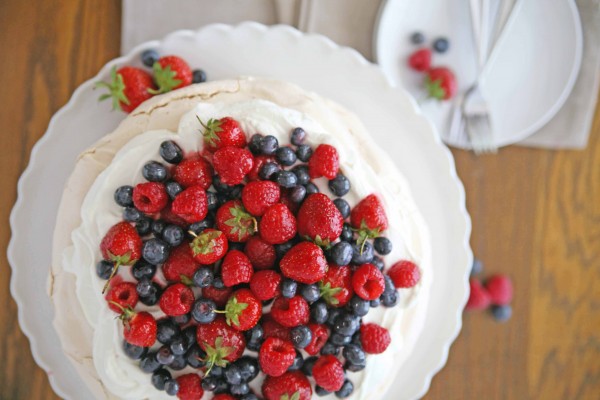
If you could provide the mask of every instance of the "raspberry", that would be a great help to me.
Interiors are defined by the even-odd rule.
[[[381,354],[387,349],[391,341],[391,337],[388,330],[374,323],[369,323],[361,325],[360,332],[361,343],[365,352],[369,354]]]
[[[373,300],[379,298],[384,291],[385,287],[385,281],[382,272],[371,264],[363,264],[355,271],[352,277],[352,285],[354,290],[357,295],[365,300]]]
[[[201,221],[206,217],[208,210],[207,196],[205,190],[199,186],[193,186],[186,189],[176,196],[171,207],[171,211],[176,215],[185,221],[190,224]]]
[[[177,283],[168,287],[163,293],[160,298],[159,305],[161,310],[168,316],[178,316],[186,314],[190,311],[195,298],[192,289],[181,283]]]
[[[425,72],[430,68],[431,64],[431,59],[432,53],[429,48],[423,48],[416,51],[411,54],[408,60],[408,65],[414,70],[421,72]]]
[[[211,186],[212,182],[213,169],[207,160],[200,156],[197,157],[185,159],[174,167],[173,172],[173,179],[185,188],[197,185],[206,190]]]
[[[176,396],[181,400],[200,400],[204,393],[204,391],[201,385],[202,381],[199,375],[192,373],[187,374],[179,376],[176,380],[179,385],[179,390]]]
[[[281,244],[293,238],[297,233],[296,219],[289,209],[283,204],[275,204],[267,209],[262,218],[259,225],[259,232],[263,240],[270,244]]]
[[[224,257],[221,269],[221,273],[224,285],[228,287],[234,286],[241,283],[246,283],[250,282],[253,272],[252,264],[246,255],[242,252],[238,250],[232,250]]]
[[[136,289],[136,284],[129,282],[122,282],[115,285],[111,285],[106,295],[106,299],[111,310],[119,314],[123,314],[123,309],[128,307],[135,308],[139,298]],[[118,306],[114,303],[118,303]]]
[[[270,270],[264,270],[260,271],[257,271],[252,277],[250,281],[250,288],[258,299],[264,301],[272,299],[279,294],[279,285],[281,281],[281,275],[274,271]]]
[[[312,335],[312,339],[308,346],[306,346],[304,350],[310,355],[314,355],[318,354],[321,349],[327,341],[329,337],[329,332],[326,326],[322,324],[317,324],[311,323],[307,325],[311,331]]]
[[[258,236],[252,236],[245,244],[244,252],[248,257],[254,268],[257,270],[267,269],[272,268],[276,260],[276,252],[274,246],[266,242]]]
[[[265,399],[266,400],[279,400],[284,399],[311,400],[312,396],[312,391],[309,380],[307,379],[305,375],[298,371],[294,371],[292,372],[288,372],[278,377],[267,376],[262,386],[262,393]]]
[[[392,280],[396,288],[410,288],[415,286],[419,281],[421,276],[420,271],[416,264],[410,261],[403,260],[396,263],[392,266],[388,272],[388,274]]]
[[[218,307],[223,307],[227,302],[233,290],[234,289],[226,287],[222,289],[215,288],[214,286],[210,286],[202,289],[202,296],[206,298],[215,302]]]
[[[262,319],[261,323],[263,328],[265,338],[271,337],[275,337],[283,340],[290,341],[290,333],[289,329],[280,324],[274,320],[270,314],[266,314]]]
[[[247,184],[242,191],[242,201],[244,206],[248,212],[255,216],[261,216],[266,212],[267,208],[279,202],[281,193],[279,187],[276,183],[269,181],[255,181]]]
[[[513,294],[513,288],[511,280],[507,276],[503,275],[496,275],[489,278],[485,283],[485,287],[490,295],[492,305],[498,305],[500,306],[509,304],[512,300]]]
[[[180,282],[183,276],[191,280],[194,274],[199,267],[199,266],[195,261],[189,244],[184,243],[171,251],[166,261],[162,266],[162,270],[165,277],[168,281],[176,282]]]
[[[136,208],[145,213],[150,214],[156,213],[162,210],[168,204],[168,196],[166,192],[165,187],[162,183],[154,182],[147,182],[136,185],[133,191],[133,201]]]
[[[328,391],[333,392],[339,390],[342,386],[344,382],[344,370],[341,362],[333,355],[322,355],[315,363],[313,369],[313,376],[317,385]]]
[[[487,308],[491,303],[491,299],[490,295],[487,291],[478,280],[474,279],[470,279],[470,293],[469,298],[466,304],[465,309],[470,310],[482,310]]]
[[[312,179],[318,178],[324,176],[328,179],[331,180],[335,178],[339,170],[339,156],[337,150],[333,146],[325,144],[320,144],[315,150],[308,163],[309,169],[309,174]]]
[[[293,363],[296,353],[294,347],[290,342],[282,340],[278,338],[270,337],[265,340],[260,349],[258,358],[261,370],[266,374],[270,376],[282,376]]]
[[[248,150],[229,146],[230,147],[225,147],[215,152],[213,158],[213,165],[216,172],[220,177],[222,182],[228,185],[236,185],[242,183],[244,178],[252,169],[254,161],[252,155]]]
[[[325,276],[327,268],[327,261],[321,248],[313,243],[308,241],[299,243],[293,247],[285,254],[280,263],[280,267],[283,275],[289,278],[305,284],[312,284],[318,282]]]
[[[309,306],[305,299],[300,296],[295,296],[290,299],[281,297],[276,298],[271,309],[271,314],[274,320],[285,327],[291,328],[300,325],[306,325],[309,321],[310,315]]]

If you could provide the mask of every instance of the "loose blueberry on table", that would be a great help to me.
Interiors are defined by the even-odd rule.
[[[237,121],[230,117],[199,122],[205,153],[188,155],[173,141],[164,141],[156,151],[163,161],[148,160],[142,171],[147,182],[115,188],[114,201],[124,209],[125,220],[111,227],[100,244],[102,258],[95,268],[99,279],[105,280],[107,306],[123,320],[123,353],[148,373],[148,385],[184,400],[200,399],[207,390],[217,399],[309,400],[313,394],[335,393],[338,398],[350,397],[354,389],[351,373],[365,369],[370,355],[385,352],[392,339],[386,328],[361,320],[374,307],[392,307],[398,302],[399,288],[411,288],[420,281],[420,271],[412,261],[400,260],[386,270],[383,257],[392,252],[392,242],[383,235],[389,226],[383,204],[376,194],[367,195],[352,208],[344,196],[350,191],[351,180],[342,173],[337,148],[324,143],[313,148],[306,144],[308,133],[299,127],[290,132],[290,145],[280,145],[274,136],[247,135]],[[253,393],[249,384],[261,371],[266,375],[260,393]],[[155,54],[144,54],[145,62],[161,63]],[[149,229],[136,230],[133,224],[145,219]],[[501,319],[507,315],[506,308],[494,310]],[[333,197],[319,191],[318,186],[328,188]],[[306,376],[313,376],[314,389]],[[490,284],[501,289],[502,282]]]

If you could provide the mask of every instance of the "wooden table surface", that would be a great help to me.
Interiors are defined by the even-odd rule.
[[[496,155],[477,157],[467,152],[453,150],[459,175],[466,186],[468,208],[473,220],[472,246],[475,254],[484,261],[485,274],[506,273],[513,277],[516,291],[513,318],[507,324],[498,324],[486,313],[465,314],[463,331],[451,349],[447,365],[433,380],[427,399],[600,399],[600,111],[597,111],[587,149],[583,151],[553,151],[511,147],[503,149]],[[45,131],[51,116],[65,104],[77,86],[94,75],[109,60],[119,55],[121,1],[35,1],[1,0],[0,5],[0,148],[1,220],[5,228],[0,231],[0,246],[5,250],[10,237],[8,217],[16,196],[17,180],[27,164],[31,148]],[[3,250],[0,259],[0,400],[56,399],[44,372],[34,363],[28,341],[19,329],[16,306],[9,292],[10,270]]]

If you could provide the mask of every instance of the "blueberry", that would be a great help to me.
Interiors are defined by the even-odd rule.
[[[411,44],[412,43],[418,45],[424,43],[425,41],[425,37],[423,33],[419,32],[414,32],[410,37]]]
[[[327,305],[324,301],[318,301],[311,305],[311,317],[316,323],[321,324],[325,323],[328,319],[329,313]]]
[[[133,206],[133,187],[128,185],[117,188],[114,194],[114,199],[117,204],[123,207]]]
[[[235,396],[242,396],[247,394],[250,392],[250,388],[248,384],[246,383],[242,383],[235,385],[231,385],[229,389],[231,394]]]
[[[306,133],[303,128],[299,127],[296,128],[291,131],[291,143],[294,145],[298,146],[302,144],[306,137]]]
[[[384,237],[379,237],[375,238],[373,243],[375,251],[379,254],[381,255],[385,255],[389,254],[392,250],[392,243],[388,238]]]
[[[145,260],[150,263],[156,265],[164,263],[168,257],[169,253],[169,248],[168,244],[159,239],[153,238],[144,242],[142,250],[142,255]]]
[[[226,184],[222,182],[220,176],[216,175],[213,178],[212,182],[213,186],[218,193],[227,194],[232,190],[232,186]]]
[[[290,171],[282,170],[278,172],[277,172],[275,176],[275,179],[278,185],[285,188],[292,188],[297,185],[297,179],[296,175],[292,172]]]
[[[207,207],[209,211],[213,211],[217,209],[219,205],[219,203],[218,198],[216,193],[211,191],[207,191],[206,193],[207,197]]]
[[[342,354],[347,361],[352,364],[357,365],[361,365],[366,364],[366,356],[364,351],[358,346],[354,344],[348,344],[343,348]]]
[[[104,280],[108,280],[109,279],[113,269],[114,265],[114,264],[109,261],[105,260],[102,260],[96,264],[96,273],[98,277]]]
[[[296,350],[296,355],[292,364],[288,369],[288,371],[296,371],[301,369],[304,363],[304,359],[300,351]]]
[[[136,222],[135,226],[136,230],[140,236],[144,236],[149,235],[151,231],[152,219],[144,216],[140,220]]]
[[[263,137],[262,135],[258,134],[254,134],[250,139],[249,143],[248,144],[249,150],[255,155],[259,155],[261,152],[261,141]]]
[[[223,377],[224,373],[224,369],[223,368],[216,365],[214,365],[211,371],[210,375],[215,377],[219,378]],[[226,383],[224,380],[222,381],[225,383]]]
[[[326,342],[321,349],[320,354],[323,355],[333,355],[337,356],[339,354],[340,346],[336,345],[331,342]]]
[[[231,189],[227,195],[229,199],[235,200],[236,199],[241,199],[241,193],[244,186],[242,185],[234,185],[236,186],[232,186]]]
[[[161,157],[168,163],[173,164],[177,164],[183,160],[183,151],[174,141],[168,140],[161,143],[159,151]]]
[[[343,384],[341,388],[337,391],[335,392],[335,396],[341,399],[347,398],[348,397],[353,393],[354,387],[353,383],[350,380],[346,379]]]
[[[512,314],[512,309],[510,305],[503,305],[501,306],[492,306],[491,311],[493,316],[496,321],[500,322],[504,322],[511,318]]]
[[[179,355],[174,357],[174,359],[169,366],[170,369],[177,371],[181,370],[187,367],[187,363],[186,359],[183,355]]]
[[[320,296],[320,291],[317,285],[315,284],[305,284],[300,287],[300,295],[310,304],[311,304],[318,300]]]
[[[223,281],[221,277],[214,277],[212,285],[217,289],[224,289],[225,286]]]
[[[166,191],[169,196],[172,200],[175,199],[176,196],[183,191],[183,187],[178,183],[174,181],[167,181],[165,185]]]
[[[199,234],[206,229],[209,228],[213,227],[215,222],[213,216],[209,214],[209,215],[206,216],[204,220],[191,224],[188,228],[188,231],[192,231],[193,232],[197,235]]]
[[[185,236],[183,229],[179,226],[175,225],[168,225],[164,230],[162,236],[163,240],[171,247],[176,247],[183,243]]]
[[[203,367],[207,364],[203,361],[206,357],[205,353],[198,345],[194,345],[186,352],[185,357],[187,364],[193,368],[198,369]]]
[[[366,364],[352,364],[348,362],[344,365],[344,369],[348,371],[355,372],[357,372],[362,370],[365,368]]]
[[[198,298],[195,302],[192,307],[191,313],[192,317],[196,322],[204,324],[212,322],[217,317],[215,312],[216,308],[216,304],[212,300],[203,298]]]
[[[345,223],[343,226],[342,232],[340,236],[340,240],[349,242],[352,240],[353,236],[353,232],[352,228],[349,224]]]
[[[131,344],[126,341],[123,341],[123,350],[126,355],[130,358],[134,360],[138,360],[145,356],[147,354],[148,348],[138,346]]]
[[[150,278],[143,278],[137,283],[136,287],[136,291],[140,297],[148,297],[154,295],[158,290],[157,285],[149,279],[152,279]]]
[[[254,343],[259,345],[259,347],[263,340],[264,336],[264,331],[262,327],[262,326],[257,324],[252,328],[249,330],[245,332],[246,341],[249,343]]]
[[[260,145],[261,153],[265,155],[274,155],[277,150],[279,146],[277,138],[271,135],[267,135],[262,138],[261,139]]]
[[[158,238],[161,234],[162,236],[162,232],[167,225],[167,224],[164,220],[160,219],[156,220],[153,220],[152,223],[151,230],[153,234]]]
[[[398,301],[398,293],[394,291],[395,292],[381,294],[380,300],[381,298],[381,303],[384,307],[388,307],[388,308],[392,307],[396,305]]]
[[[347,306],[348,311],[349,311],[354,315],[359,317],[363,317],[369,312],[370,308],[370,302],[361,298],[357,296],[353,296],[349,302]]]
[[[301,368],[303,373],[307,376],[312,376],[312,372],[314,365],[318,359],[318,357],[314,356],[312,356],[305,359],[302,368]]]
[[[240,371],[243,382],[249,382],[253,380],[258,376],[259,372],[259,365],[257,359],[253,357],[247,356],[243,356],[235,362]]]
[[[281,293],[283,297],[287,298],[291,298],[295,296],[296,295],[297,287],[298,285],[296,281],[286,278],[281,282]]]
[[[305,165],[298,165],[291,169],[293,171],[297,178],[297,183],[300,185],[306,185],[310,180],[310,176],[308,172],[308,167]]]
[[[227,382],[231,385],[237,385],[241,383],[242,379],[241,372],[238,366],[234,364],[231,364],[226,368],[225,373],[225,378]]]
[[[182,335],[185,341],[186,349],[188,349],[197,343],[197,339],[196,335],[197,331],[197,327],[195,325],[191,325],[182,330]],[[189,314],[184,314],[189,317],[188,318],[187,323],[186,321],[184,325],[188,323],[191,319],[191,315]],[[176,324],[176,318],[178,317],[172,317],[172,319]]]
[[[343,196],[350,191],[350,182],[346,176],[340,173],[338,173],[335,178],[329,181],[328,184],[329,188],[333,194],[339,197]]]
[[[380,298],[376,298],[378,299],[371,300],[370,303],[370,307],[372,308],[376,308],[380,306],[381,304],[381,302]]]
[[[248,393],[240,398],[240,400],[259,400],[259,399],[256,395],[252,393]]]
[[[362,345],[360,333],[360,331],[359,329],[352,337],[351,344],[353,344],[361,348],[362,350]]]
[[[328,391],[321,387],[322,386],[315,385],[315,393],[319,396],[321,397],[329,395],[331,392]]]
[[[213,392],[217,387],[219,380],[218,378],[212,375],[212,369],[210,375],[206,376],[202,379],[202,386],[203,390],[211,392]]]
[[[218,380],[217,381],[217,385],[215,389],[214,388],[214,393],[217,394],[224,393],[228,393],[229,391],[229,386],[225,380],[224,379],[220,379]],[[213,369],[214,371],[214,366]],[[213,372],[212,370],[211,373]]]
[[[141,296],[139,297],[139,301],[143,304],[147,306],[153,306],[157,304],[158,304],[160,297],[161,293],[160,291],[156,291],[155,293],[148,296]],[[153,285],[159,286],[157,284],[153,283]]]
[[[233,242],[229,241],[228,244],[228,248],[229,250],[233,250],[244,251],[245,245],[244,243],[237,242]]]
[[[474,258],[473,261],[471,269],[471,276],[474,276],[480,274],[483,270],[483,264],[480,259]]]
[[[146,262],[144,259],[139,260],[132,266],[131,271],[135,279],[139,281],[144,280],[151,280],[154,276],[156,272],[157,268],[155,265]]]
[[[385,274],[384,275],[384,290],[383,294],[387,294],[396,293],[396,289],[392,280],[389,275]]]
[[[165,318],[157,321],[157,339],[160,343],[165,344],[170,344],[176,337],[180,336],[180,330],[169,318]]]
[[[341,315],[342,311],[341,309],[336,308],[332,308],[328,310],[328,314],[329,314],[326,321],[326,324],[332,328],[334,328],[333,327],[338,316]]]
[[[193,281],[195,285],[201,288],[205,288],[211,285],[214,277],[213,272],[210,268],[206,267],[201,267],[194,273],[193,277]]]
[[[384,267],[384,263],[383,259],[377,256],[374,256],[371,262],[373,265],[381,271],[383,271]]]
[[[173,340],[169,346],[170,351],[173,355],[178,356],[185,354],[188,349],[186,341],[181,335],[174,340]]]
[[[157,355],[156,357],[159,363],[163,365],[168,365],[172,363],[175,358],[175,356],[172,352],[169,347],[163,346],[158,350]]]
[[[143,218],[144,214],[140,211],[133,207],[125,207],[123,210],[123,218],[125,221],[132,222],[137,222]]]
[[[314,183],[310,182],[307,184],[303,186],[305,186],[307,195],[318,193],[319,193],[319,189]]]
[[[182,325],[186,325],[191,319],[191,318],[190,314],[182,314],[184,315],[175,316],[171,317],[172,321],[176,324],[181,326]],[[189,346],[185,348],[187,349]]]
[[[140,361],[140,367],[142,371],[148,373],[152,373],[157,370],[161,367],[161,365],[157,360],[156,356],[156,352],[148,352],[144,357],[143,355]]]
[[[157,62],[160,56],[159,56],[158,52],[152,49],[149,49],[142,52],[141,57],[142,63],[146,66],[152,68],[155,62]]]
[[[171,374],[167,370],[163,368],[160,368],[152,374],[151,381],[152,385],[158,390],[164,390],[165,385],[166,381],[171,380],[172,378]]]
[[[164,165],[158,162],[154,161],[150,161],[143,166],[142,170],[142,174],[145,179],[151,182],[162,182],[166,180],[167,176],[167,170]]]
[[[295,243],[293,241],[289,241],[282,244],[278,244],[274,246],[275,248],[277,258],[281,258],[293,247]]]
[[[340,241],[331,248],[328,252],[329,257],[332,262],[340,266],[344,266],[348,265],[352,261],[353,255],[353,248],[351,244],[345,241]]]
[[[334,323],[333,330],[337,333],[344,336],[351,336],[359,329],[360,325],[360,320],[357,316],[347,313],[343,312],[336,318]]]
[[[356,243],[352,245],[353,250],[352,263],[357,265],[361,265],[366,263],[370,263],[373,259],[374,254],[373,253],[373,248],[370,242],[366,241],[362,246]]]
[[[174,379],[172,379],[165,382],[165,391],[168,395],[172,396],[176,396],[179,391],[179,386],[178,382]]]
[[[197,69],[192,71],[192,83],[201,83],[206,82],[207,78],[206,72],[200,69]]]
[[[304,186],[298,185],[294,187],[289,191],[289,197],[292,202],[297,203],[301,203],[304,199],[306,195],[306,189]]]
[[[441,53],[445,53],[449,48],[449,42],[447,38],[437,38],[433,43],[433,47],[436,52]]]
[[[284,147],[279,147],[276,152],[276,158],[279,163],[285,166],[289,166],[293,165],[296,161],[297,157],[295,153],[291,148],[283,146]]]
[[[303,349],[311,343],[312,337],[312,331],[308,327],[304,325],[300,325],[295,327],[290,330],[290,339],[292,343],[295,347],[299,349]]]
[[[299,160],[303,162],[308,162],[311,157],[313,153],[313,152],[312,148],[308,145],[304,144],[300,144],[296,150],[296,155]]]
[[[280,169],[279,165],[274,162],[268,162],[264,164],[260,167],[259,173],[259,177],[264,180],[268,180],[272,178]]]
[[[348,218],[349,217],[351,212],[351,208],[347,201],[344,199],[340,198],[336,198],[333,202],[336,207],[341,214],[344,219]]]

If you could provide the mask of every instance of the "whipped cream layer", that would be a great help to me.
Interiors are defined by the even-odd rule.
[[[231,102],[200,103],[180,118],[178,130],[151,130],[135,136],[120,148],[110,163],[96,179],[84,199],[80,214],[81,224],[71,235],[72,245],[64,250],[62,264],[63,270],[75,276],[75,294],[92,333],[92,362],[103,387],[114,397],[125,399],[174,399],[150,385],[150,375],[139,370],[138,363],[129,359],[122,351],[122,323],[115,319],[115,313],[109,310],[101,293],[104,282],[95,275],[95,264],[101,259],[99,244],[107,230],[122,219],[122,208],[114,202],[113,195],[116,188],[123,185],[134,185],[144,180],[141,174],[142,166],[150,160],[162,161],[158,153],[160,142],[173,139],[187,153],[203,150],[198,117],[203,120],[228,116],[237,120],[249,136],[255,133],[276,136],[281,144],[289,144],[289,134],[293,128],[300,126],[307,132],[307,143],[314,146],[325,142],[336,147],[340,155],[341,170],[351,181],[351,191],[344,198],[353,206],[361,199],[371,193],[380,194],[389,219],[389,226],[386,235],[394,244],[393,252],[383,258],[387,268],[400,259],[414,260],[421,268],[423,278],[416,288],[400,290],[400,302],[395,308],[372,308],[363,321],[377,323],[389,329],[393,342],[384,354],[368,356],[366,370],[347,374],[356,387],[351,399],[380,399],[411,350],[422,328],[426,310],[431,274],[431,251],[426,226],[413,201],[407,184],[392,162],[384,153],[372,159],[373,153],[365,150],[374,148],[368,135],[349,131],[344,124],[334,118],[318,121],[297,110],[282,107],[268,101],[256,99]],[[321,191],[331,196],[325,179],[315,180]],[[260,376],[250,385],[259,391],[262,380]],[[164,316],[157,306],[152,313],[158,318]],[[212,394],[208,391],[203,398],[208,400]],[[130,280],[127,270],[121,275]],[[173,376],[189,372],[185,370]],[[336,398],[332,395],[324,398]]]

